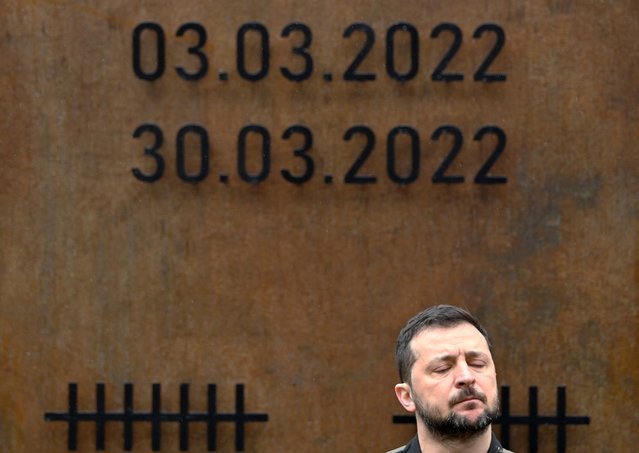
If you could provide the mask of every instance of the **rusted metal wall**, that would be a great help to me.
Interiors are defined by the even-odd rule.
[[[216,384],[217,411],[237,414],[235,386],[243,383],[245,412],[269,416],[266,422],[248,421],[241,439],[246,452],[384,452],[410,438],[413,427],[391,422],[402,411],[395,399],[394,339],[407,317],[435,302],[466,305],[482,319],[494,339],[500,384],[510,387],[510,414],[529,414],[528,387],[537,386],[539,415],[556,415],[556,388],[566,386],[566,415],[589,417],[590,424],[566,427],[567,452],[630,451],[638,444],[636,407],[639,402],[637,284],[639,273],[637,236],[639,8],[634,1],[359,1],[355,2],[223,1],[5,1],[0,4],[0,209],[0,450],[4,452],[60,452],[69,449],[70,384],[77,384],[77,412],[100,414],[95,385],[104,383],[104,413],[125,413],[125,383],[134,384],[131,413],[153,413],[152,384],[161,384],[161,413],[180,414],[180,384],[189,383],[189,413],[207,414],[207,384]],[[161,436],[154,434],[152,421],[135,421],[127,444],[127,422],[106,420],[103,435],[93,422],[79,421],[75,448],[93,452],[102,442],[107,451],[150,451],[154,438],[163,451],[207,451],[207,424],[170,422],[159,422]],[[222,453],[238,449],[234,423],[219,422],[215,447]],[[556,451],[558,427],[549,424],[537,430],[538,451]],[[510,429],[510,448],[528,452],[529,428],[521,424]],[[475,177],[487,162],[491,170],[476,184]],[[485,76],[474,77],[483,63],[489,64]]]

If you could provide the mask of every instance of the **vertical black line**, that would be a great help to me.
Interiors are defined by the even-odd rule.
[[[510,444],[510,427],[511,423],[510,404],[510,397],[509,386],[501,386],[501,414],[500,418],[501,436],[501,442],[504,447],[508,448]]]
[[[538,389],[535,385],[529,388],[529,413],[528,417],[529,423],[528,422],[529,432],[529,453],[537,453],[538,449],[538,430],[539,426],[538,409]]]
[[[566,390],[565,386],[557,386],[557,411],[556,420],[557,428],[557,453],[566,453],[566,427],[567,423],[566,414]]]
[[[161,409],[161,386],[157,383],[152,384],[152,417],[151,421],[152,425],[152,451],[159,451],[161,444],[161,429],[160,425]]]
[[[124,445],[123,447],[125,451],[131,451],[133,447],[133,385],[130,383],[125,383],[124,390],[124,422],[123,429]]]
[[[77,451],[77,437],[78,425],[77,408],[78,404],[77,397],[77,383],[69,383],[68,388],[68,451]]]
[[[216,395],[216,384],[208,384],[208,409],[207,432],[207,451],[216,451],[216,440],[217,418]]]
[[[236,415],[235,413],[236,421],[236,428],[235,437],[236,451],[244,451],[244,425],[245,421],[244,416],[244,384],[236,384]]]
[[[188,421],[187,417],[189,412],[189,385],[184,383],[180,385],[180,412],[179,423],[180,451],[188,451],[189,438]]]
[[[95,426],[95,443],[97,451],[103,451],[105,448],[105,383],[98,383],[96,386],[96,403]]]

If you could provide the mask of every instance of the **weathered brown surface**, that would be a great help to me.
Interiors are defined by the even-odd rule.
[[[66,452],[66,425],[44,422],[44,412],[67,410],[67,384],[78,382],[80,411],[95,411],[94,384],[105,382],[107,411],[122,411],[124,383],[135,383],[135,410],[150,410],[151,383],[162,383],[162,410],[179,411],[179,383],[190,382],[192,410],[206,411],[206,383],[217,383],[219,411],[234,412],[234,384],[246,384],[246,411],[269,413],[269,422],[247,424],[246,451],[383,452],[411,437],[411,427],[392,425],[391,416],[402,412],[395,398],[394,338],[407,317],[429,304],[445,302],[464,305],[478,314],[493,335],[501,384],[511,386],[512,413],[527,414],[527,386],[539,386],[541,415],[555,414],[555,387],[567,385],[569,415],[590,415],[592,424],[567,428],[569,452],[630,451],[639,441],[638,309],[639,253],[637,220],[639,9],[635,1],[390,2],[182,1],[169,6],[149,1],[8,1],[0,2],[0,189],[0,451],[12,452]],[[413,24],[420,32],[420,67],[417,79],[403,84],[390,80],[383,69],[386,28],[401,20]],[[421,172],[417,182],[402,188],[385,176],[386,132],[401,123],[413,126],[421,136]],[[131,68],[131,31],[144,20],[161,24],[167,36],[167,72],[155,83],[138,79]],[[242,182],[235,171],[237,134],[247,124],[263,124],[272,136],[271,175],[259,186]],[[175,136],[186,123],[202,124],[211,137],[211,173],[198,185],[181,182],[175,172]],[[241,80],[235,68],[235,35],[242,23],[263,22],[271,37],[270,75],[259,83]],[[284,80],[278,68],[302,61],[289,55],[293,40],[280,37],[282,28],[297,20],[313,29],[313,78],[300,84]],[[191,20],[203,24],[208,34],[209,74],[198,83],[178,79],[173,67],[195,63],[175,30]],[[298,187],[281,179],[280,168],[304,171],[282,132],[297,122],[313,130],[315,170],[312,180]],[[506,185],[478,186],[471,179],[494,145],[472,141],[473,134],[485,124],[497,124],[508,134],[507,148],[492,172],[509,177]],[[347,83],[339,77],[361,44],[341,36],[352,22],[368,22],[376,31],[376,44],[361,69],[378,73],[375,82]],[[450,141],[429,142],[430,134],[442,124],[454,124],[464,132],[464,147],[451,173],[465,175],[464,185],[433,185],[429,179],[450,148]],[[492,39],[472,40],[472,31],[485,22],[499,23],[508,39],[491,69],[508,74],[505,83],[473,83],[472,73],[491,46]],[[367,124],[377,135],[377,145],[363,172],[379,177],[376,185],[345,185],[342,177],[364,145],[341,137],[354,124]],[[448,70],[466,74],[463,83],[433,83],[429,75],[449,45],[450,35],[430,40],[430,31],[441,22],[455,22],[464,32],[464,43]],[[133,131],[143,123],[157,123],[164,132],[165,175],[152,185],[134,179],[131,168],[152,172],[154,162],[142,154],[151,138],[133,139]],[[234,452],[234,427],[223,423],[218,432],[218,452]],[[178,451],[178,427],[163,425],[162,451]],[[122,451],[121,426],[107,424],[106,450]],[[94,452],[94,427],[81,423],[78,450]],[[135,452],[150,450],[150,428],[135,424]],[[206,451],[205,427],[191,427],[190,451]],[[539,451],[555,451],[555,427],[541,428]],[[511,449],[527,450],[527,429],[513,428]],[[321,79],[325,70],[335,73],[332,83]],[[230,72],[226,83],[217,78],[221,69]],[[322,182],[328,172],[336,176],[333,185]],[[230,183],[218,182],[225,171]]]

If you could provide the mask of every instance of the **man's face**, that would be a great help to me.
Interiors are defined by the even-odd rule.
[[[417,358],[411,370],[410,394],[415,411],[432,433],[446,439],[460,439],[468,438],[485,431],[498,412],[499,404],[498,399],[495,367],[485,338],[475,327],[465,322],[454,327],[429,327],[414,337],[410,344],[413,352]]]

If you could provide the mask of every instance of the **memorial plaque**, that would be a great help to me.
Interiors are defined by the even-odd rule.
[[[440,302],[464,306],[479,316],[492,336],[504,411],[495,431],[513,451],[630,451],[638,444],[639,360],[638,130],[639,5],[632,1],[360,1],[356,2],[220,1],[8,1],[0,3],[0,97],[4,114],[0,126],[0,307],[0,450],[4,452],[125,451],[384,452],[409,440],[415,429],[395,398],[394,341],[405,321],[421,309]]]

